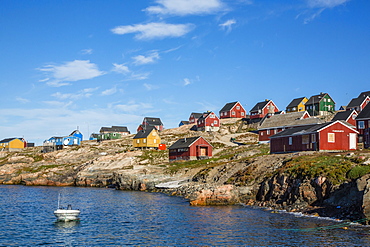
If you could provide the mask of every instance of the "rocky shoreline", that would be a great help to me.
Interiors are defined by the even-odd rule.
[[[85,142],[80,146],[49,153],[41,153],[41,148],[26,149],[18,153],[0,152],[0,184],[14,184],[30,186],[64,186],[107,187],[123,190],[158,192],[186,198],[192,206],[241,204],[291,212],[299,212],[312,215],[355,221],[370,218],[370,176],[369,171],[352,179],[346,178],[331,168],[342,165],[344,174],[355,167],[366,168],[370,165],[370,152],[366,150],[351,154],[345,153],[332,154],[311,152],[283,154],[268,154],[268,146],[254,144],[256,136],[250,133],[236,133],[237,128],[232,124],[223,128],[219,133],[205,133],[215,148],[214,159],[196,162],[168,162],[168,151],[136,150],[131,149],[131,138],[101,142]],[[319,172],[303,175],[304,165],[313,166],[322,159],[332,159],[331,163],[342,162],[330,167],[325,163]],[[193,134],[180,128],[162,133],[163,140],[173,140],[175,135]],[[253,143],[240,146],[228,142],[231,136],[241,143]],[[297,164],[298,168],[292,167]]]

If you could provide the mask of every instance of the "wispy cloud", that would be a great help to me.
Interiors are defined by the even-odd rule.
[[[83,49],[82,51],[81,49],[81,54],[87,55],[91,55],[93,53],[93,49]]]
[[[136,112],[140,111],[141,113],[145,113],[147,110],[152,109],[153,109],[153,106],[151,104],[147,103],[138,103],[131,101],[133,102],[129,102],[126,104],[121,104],[115,105],[115,108],[121,111],[126,112]]]
[[[230,32],[232,29],[232,25],[236,24],[236,20],[235,19],[232,19],[228,20],[225,22],[221,24],[218,25],[222,28],[221,29],[228,31],[226,32]]]
[[[158,86],[152,84],[144,83],[143,85],[146,89],[146,90],[150,91],[158,88]]]
[[[199,75],[198,77],[197,75],[195,79],[184,78],[183,81],[183,85],[186,86],[187,86],[194,83],[195,82],[200,81]]]
[[[307,3],[309,7],[314,8],[332,8],[343,4],[350,1],[351,0],[307,0]]]
[[[147,64],[154,63],[159,59],[160,59],[159,53],[157,51],[153,51],[148,55],[147,56],[141,55],[135,56],[131,58],[135,61],[133,63],[136,65],[142,65]]]
[[[176,15],[180,16],[191,15],[210,14],[221,10],[225,8],[225,5],[219,0],[158,0],[155,2],[159,5],[149,7],[144,10],[150,14],[171,15]]]
[[[101,94],[104,96],[108,96],[116,93],[117,92],[117,88],[115,87],[111,88],[103,91]]]
[[[16,97],[16,101],[20,102],[21,103],[25,103],[23,104],[28,103],[30,102],[30,100],[20,97]]]
[[[192,30],[195,27],[191,24],[171,24],[160,22],[154,23],[153,23],[122,26],[119,26],[112,29],[111,30],[113,33],[121,35],[132,33],[136,33],[135,38],[139,40],[143,40],[160,39],[171,37],[179,37],[183,36]]]
[[[64,100],[68,99],[75,100],[81,99],[84,98],[90,98],[88,97],[92,96],[92,92],[96,91],[99,88],[89,88],[81,90],[77,93],[62,93],[58,92],[51,95],[52,96],[59,99]]]
[[[119,64],[113,63],[113,67],[114,66],[112,70],[112,71],[123,74],[126,74],[130,72],[129,67],[124,64]]]
[[[67,62],[61,65],[46,65],[38,70],[45,72],[48,76],[49,80],[45,80],[49,86],[60,87],[58,86],[70,85],[69,81],[72,82],[82,80],[91,79],[105,74],[105,72],[99,70],[96,64],[92,63],[88,60],[76,60],[69,62]]]
[[[304,24],[306,24],[312,21],[316,18],[319,17],[324,10],[329,8],[333,8],[344,4],[350,1],[351,0],[306,0],[307,5],[308,9],[304,14],[305,18],[304,19]],[[303,14],[299,14],[298,17],[302,15]]]

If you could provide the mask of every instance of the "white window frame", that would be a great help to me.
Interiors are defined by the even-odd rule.
[[[335,143],[335,133],[328,133],[328,142],[331,143]]]
[[[361,129],[365,129],[365,122],[363,121],[358,121],[358,128]]]

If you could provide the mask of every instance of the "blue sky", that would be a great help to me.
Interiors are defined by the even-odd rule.
[[[283,110],[292,99],[304,96],[308,97],[323,92],[329,93],[339,106],[345,105],[361,92],[370,90],[370,0],[298,0],[286,1],[264,0],[108,0],[56,0],[2,0],[0,4],[0,139],[12,137],[22,137],[37,144],[54,135],[67,135],[79,126],[86,139],[90,133],[99,131],[101,126],[124,125],[133,133],[144,117],[161,117],[166,129],[176,127],[181,120],[187,120],[191,112],[218,111],[228,102],[240,101],[248,112],[257,102],[271,99]]]

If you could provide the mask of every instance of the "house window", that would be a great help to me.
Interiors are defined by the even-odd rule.
[[[329,99],[327,99],[327,102],[331,102],[331,100]]]
[[[316,134],[311,134],[311,142],[314,143],[316,142]]]
[[[335,133],[328,133],[328,142],[334,143],[335,141]]]
[[[292,146],[292,137],[289,137],[288,141],[290,146],[291,144]]]
[[[215,116],[216,115],[212,114],[211,113],[210,118],[215,118]]]
[[[239,110],[240,108],[240,106],[236,106],[236,109]]]
[[[218,121],[216,120],[214,120],[214,124],[217,125],[218,123]]]
[[[244,112],[241,112],[241,116],[244,116]]]
[[[232,115],[235,115],[235,113],[236,112],[232,111]]]
[[[309,135],[303,135],[302,138],[302,144],[308,144],[309,142]]]
[[[152,140],[155,142],[153,143],[157,143],[157,139]]]
[[[270,130],[267,130],[267,135],[270,135]]]
[[[358,128],[360,129],[364,129],[365,128],[364,123],[364,121],[359,121],[358,124]]]
[[[143,143],[146,143],[146,139],[143,139]]]
[[[277,134],[278,130],[276,129],[274,129],[274,134]]]
[[[140,142],[139,138],[137,141],[137,144],[141,143]]]
[[[353,121],[357,116],[356,114],[353,114],[352,117]]]

